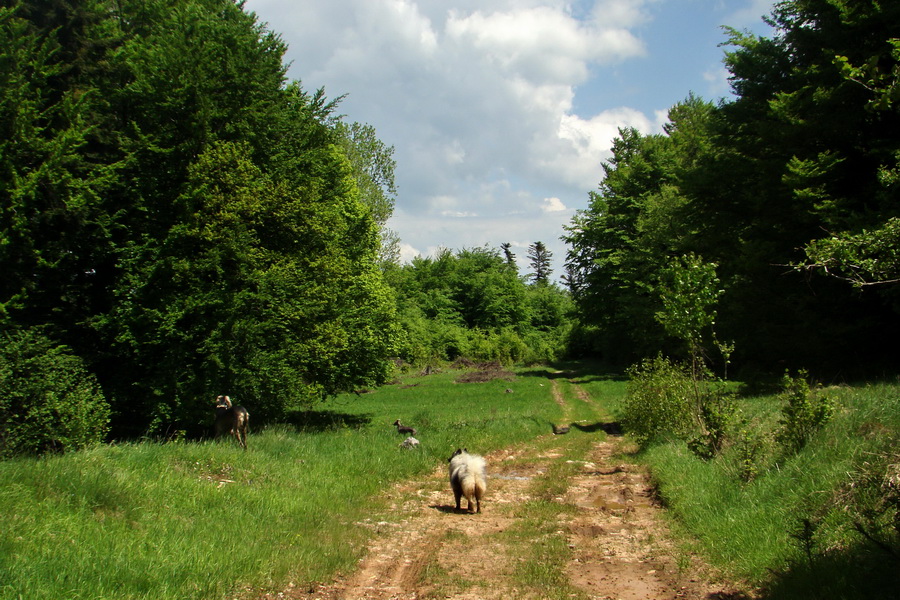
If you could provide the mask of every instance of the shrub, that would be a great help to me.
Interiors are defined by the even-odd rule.
[[[524,340],[526,348],[522,361],[526,364],[537,364],[548,363],[559,360],[565,356],[567,339],[572,326],[566,325],[550,332],[545,332],[532,330],[524,336]]]
[[[761,460],[765,447],[765,440],[762,434],[755,430],[749,428],[745,428],[740,431],[737,447],[738,463],[738,477],[743,483],[748,483],[756,479],[760,472],[761,466]]]
[[[810,436],[819,428],[830,420],[834,411],[833,401],[819,389],[812,390],[806,378],[806,371],[800,371],[797,377],[791,377],[789,373],[785,373],[783,380],[783,391],[780,396],[785,403],[782,409],[782,416],[779,422],[780,427],[776,435],[776,440],[787,454],[794,454],[804,447]]]
[[[698,418],[702,430],[699,435],[691,439],[688,444],[693,453],[703,459],[708,460],[718,455],[722,450],[736,413],[736,408],[733,395],[722,390],[716,389],[706,382],[698,382],[702,387]]]
[[[661,356],[653,359],[647,359],[627,370],[630,380],[623,405],[622,418],[623,425],[641,446],[646,446],[654,440],[674,435],[682,435],[690,431],[693,422],[692,399],[694,395],[694,386],[688,369]]]
[[[470,340],[468,358],[478,361],[498,361],[503,364],[511,364],[521,360],[526,350],[526,346],[520,335],[510,328],[505,328],[498,330],[485,331],[481,330],[471,330],[469,334]]]
[[[33,330],[8,332],[0,335],[0,435],[0,459],[23,454],[39,454],[52,451],[67,451],[102,441],[108,430],[110,410],[95,378],[87,372],[81,360],[66,347],[57,345],[40,332]]]

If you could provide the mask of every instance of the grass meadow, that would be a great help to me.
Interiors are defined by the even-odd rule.
[[[483,453],[546,433],[550,422],[562,416],[551,396],[547,369],[526,369],[511,381],[501,379],[482,383],[455,383],[460,371],[441,372],[424,377],[408,376],[399,383],[366,394],[341,396],[298,416],[293,423],[251,432],[248,452],[229,442],[142,443],[106,445],[62,456],[0,462],[0,509],[4,516],[0,536],[0,598],[166,599],[219,598],[241,593],[241,588],[276,589],[290,581],[301,583],[324,579],[356,564],[369,529],[357,525],[378,515],[377,494],[389,484],[427,472],[444,462],[457,446]],[[420,447],[412,452],[398,447],[403,438],[391,424],[396,418],[419,429]]]
[[[596,418],[598,408],[615,419],[626,390],[626,381],[603,373],[595,366],[582,363],[561,366],[568,371],[556,387],[565,400],[565,409],[552,398],[554,368],[519,368],[514,378],[477,383],[456,383],[460,370],[405,377],[398,383],[365,394],[341,396],[314,407],[289,423],[252,431],[246,453],[232,443],[211,441],[104,445],[68,455],[0,462],[0,599],[212,599],[256,596],[259,592],[328,579],[354,567],[373,528],[360,525],[392,519],[378,494],[392,483],[432,471],[458,446],[482,453],[548,434],[550,423]],[[860,534],[858,524],[883,541],[894,543],[890,511],[872,516],[893,493],[883,475],[900,468],[900,384],[883,384],[832,389],[836,414],[796,455],[778,456],[774,438],[782,401],[775,395],[741,398],[732,440],[715,460],[700,460],[680,441],[656,445],[632,458],[650,465],[671,520],[687,551],[698,552],[728,577],[762,589],[761,598],[897,598],[900,574],[898,557]],[[544,556],[527,554],[544,550],[523,546],[523,582],[543,579],[557,591],[565,547]],[[530,539],[558,520],[553,500],[562,490],[548,487],[540,510],[535,506],[509,535]],[[418,429],[419,449],[400,450],[401,437],[391,424],[397,419]],[[748,460],[755,462],[755,478],[742,480]],[[564,477],[550,477],[545,485],[560,486]]]

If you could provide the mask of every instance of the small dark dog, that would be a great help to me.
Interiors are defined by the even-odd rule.
[[[397,429],[398,433],[405,434],[410,436],[414,436],[417,434],[417,430],[415,428],[407,426],[403,426],[398,418],[393,424]]]
[[[233,436],[246,451],[247,445],[246,441],[249,422],[249,413],[243,406],[232,406],[229,396],[218,396],[216,400],[215,434],[217,438],[226,434]]]

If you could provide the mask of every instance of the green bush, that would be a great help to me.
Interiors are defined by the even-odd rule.
[[[533,330],[525,334],[523,339],[526,347],[522,362],[526,364],[537,364],[548,363],[562,359],[567,353],[567,342],[572,328],[571,325],[564,325],[554,330],[546,332]]]
[[[9,332],[0,335],[0,431],[0,458],[7,458],[17,455],[73,450],[102,441],[108,430],[110,410],[95,378],[87,372],[80,358],[72,354],[67,347],[57,345],[40,332],[29,330]]]
[[[777,440],[786,400],[782,393],[740,398],[740,421],[732,424],[731,438],[719,456],[707,461],[697,460],[680,440],[652,446],[641,456],[653,472],[660,497],[714,566],[761,589],[764,598],[797,600],[890,598],[899,584],[896,558],[900,551],[900,453],[900,387],[896,384],[876,384],[812,390],[814,400],[825,393],[836,408],[829,422],[814,432],[798,452],[787,457]],[[806,386],[800,382],[793,391],[803,390]]]
[[[780,427],[775,438],[787,454],[794,454],[804,447],[810,436],[819,428],[830,420],[834,412],[834,402],[820,390],[812,389],[807,380],[805,371],[800,371],[797,377],[792,377],[786,372],[783,379],[783,391],[780,396],[785,403],[782,409],[782,417],[779,422]]]
[[[566,325],[547,331],[529,328],[520,331],[513,327],[491,328],[469,328],[456,323],[438,320],[427,320],[420,311],[408,310],[401,315],[405,333],[398,357],[409,363],[418,366],[464,358],[479,362],[498,361],[504,364],[536,364],[549,362],[560,359],[565,353],[571,325]]]
[[[766,447],[766,441],[765,434],[750,428],[744,428],[740,432],[737,444],[738,474],[738,478],[744,483],[748,483],[754,480],[760,473],[762,466],[763,455]]]
[[[692,399],[695,395],[694,386],[688,368],[659,356],[653,359],[647,359],[627,370],[630,380],[623,405],[622,421],[625,428],[641,446],[646,446],[654,440],[672,436],[680,436],[690,432],[694,421],[692,406]]]
[[[718,455],[722,450],[734,419],[737,411],[733,395],[704,381],[697,384],[702,386],[698,418],[702,428],[700,434],[689,441],[688,446],[694,454],[706,460],[710,459]]]

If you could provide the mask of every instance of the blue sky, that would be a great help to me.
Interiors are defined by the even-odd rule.
[[[555,276],[561,275],[566,246],[558,239],[576,211],[588,207],[588,192],[596,189],[603,175],[601,167],[619,127],[634,127],[646,134],[659,132],[669,108],[692,92],[710,101],[728,95],[727,75],[722,66],[724,25],[770,36],[762,17],[771,11],[771,0],[409,0],[248,0],[245,6],[288,43],[289,78],[301,80],[307,91],[323,87],[330,98],[347,94],[339,109],[349,120],[374,125],[381,140],[395,148],[397,193],[394,215],[388,225],[400,235],[403,259],[432,254],[437,248],[493,247],[509,241],[525,272],[527,245],[542,240],[553,253]]]

